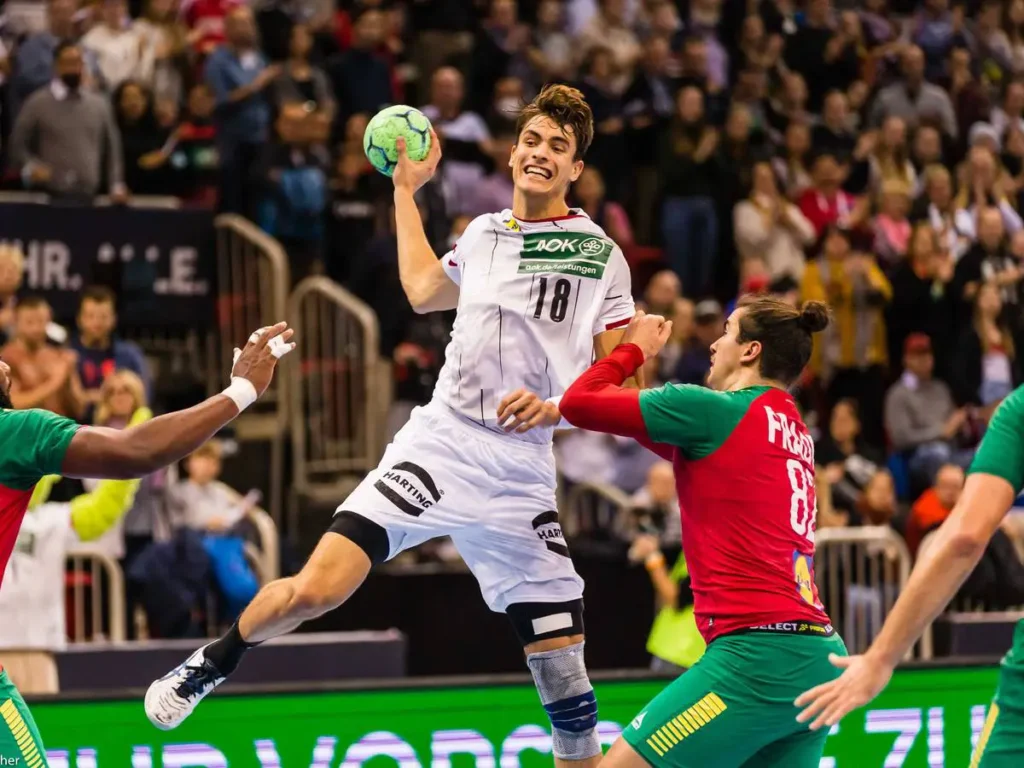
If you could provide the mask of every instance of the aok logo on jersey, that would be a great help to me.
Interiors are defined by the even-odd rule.
[[[521,261],[518,270],[519,274],[556,273],[598,279],[602,277],[613,247],[612,243],[600,237],[587,233],[564,232],[525,233],[523,247],[520,254]]]

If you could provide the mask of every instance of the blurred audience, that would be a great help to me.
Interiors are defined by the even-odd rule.
[[[77,317],[77,332],[71,336],[69,343],[76,356],[77,370],[83,386],[86,402],[93,405],[99,402],[103,383],[114,371],[125,370],[134,373],[143,383],[147,400],[153,392],[147,364],[141,349],[134,343],[117,337],[116,297],[109,288],[97,286],[87,288],[82,292]]]
[[[59,348],[48,341],[47,331],[53,319],[49,304],[41,298],[29,296],[20,299],[15,308],[14,338],[0,350],[0,357],[11,367],[11,401],[14,407],[20,409],[41,408],[75,419],[80,417],[85,406],[85,397],[76,367],[77,357],[73,351]]]
[[[933,378],[934,364],[931,340],[923,334],[911,334],[905,341],[903,359],[904,368],[902,376],[885,394],[885,421],[886,431],[894,449],[907,455],[910,470],[930,483],[941,465],[956,459],[955,463],[966,467],[972,453],[959,450],[958,438],[967,420],[967,410],[956,407],[949,386],[942,381]]]
[[[742,259],[758,256],[766,262],[770,278],[775,279],[787,275],[798,282],[802,277],[805,264],[804,249],[812,244],[815,238],[814,228],[797,207],[780,194],[771,164],[767,162],[760,162],[753,167],[750,197],[734,207],[736,247]]]
[[[21,107],[12,131],[9,152],[12,164],[18,169],[26,186],[42,189],[54,196],[87,202],[105,186],[113,199],[122,200],[128,195],[124,182],[120,137],[109,102],[103,97],[84,88],[82,83],[84,67],[82,50],[76,44],[60,43],[54,51],[55,78],[48,87],[36,90]]]
[[[220,194],[220,207],[223,212],[254,216],[257,202],[251,183],[263,147],[269,135],[271,117],[265,91],[282,73],[279,65],[269,65],[258,47],[255,22],[251,10],[245,6],[232,7],[224,19],[225,42],[210,53],[204,68],[205,79],[214,96],[215,104],[214,120],[221,173]]]
[[[965,479],[964,470],[957,465],[945,464],[937,471],[934,484],[913,503],[905,528],[905,537],[911,556],[916,558],[921,541],[925,536],[938,528],[947,519],[960,496]]]

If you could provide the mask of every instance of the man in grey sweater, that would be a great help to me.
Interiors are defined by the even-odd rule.
[[[894,449],[908,454],[910,469],[917,481],[930,486],[939,467],[947,463],[954,463],[967,467],[974,452],[958,450],[954,440],[966,421],[967,413],[963,408],[956,409],[949,387],[943,382],[933,378],[934,360],[930,339],[926,334],[915,333],[907,337],[904,346],[904,373],[886,394],[884,419],[887,433]]]
[[[26,186],[40,189],[54,196],[88,201],[100,191],[105,163],[110,196],[114,201],[123,202],[127,195],[123,179],[123,161],[120,138],[110,105],[104,97],[81,89],[83,62],[80,47],[70,43],[61,43],[55,53],[55,78],[49,86],[33,93],[24,104],[16,119],[10,142],[11,164],[20,171]]]
[[[880,127],[888,117],[895,116],[902,118],[909,126],[915,127],[925,120],[937,121],[945,137],[956,139],[958,131],[956,116],[948,94],[944,89],[925,81],[925,55],[918,46],[909,46],[904,50],[901,60],[903,79],[882,89],[878,94],[870,114],[870,125],[875,128]]]

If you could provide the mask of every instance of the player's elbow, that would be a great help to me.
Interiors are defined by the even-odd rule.
[[[952,555],[957,558],[970,559],[978,559],[983,553],[989,542],[991,535],[977,527],[965,526],[957,530],[951,535],[949,547]]]
[[[578,427],[584,426],[580,422],[585,419],[585,410],[582,402],[583,398],[571,386],[562,396],[558,404],[559,409],[561,416],[571,424]]]
[[[960,514],[956,512],[947,520],[943,527],[949,529],[945,532],[946,544],[942,551],[946,559],[966,560],[973,561],[981,558],[995,530],[981,516]]]
[[[418,279],[402,279],[402,285],[408,301],[414,312],[418,314],[425,314],[432,311],[432,301],[436,292],[430,281],[420,278]]]

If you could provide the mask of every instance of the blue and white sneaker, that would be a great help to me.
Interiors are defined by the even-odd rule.
[[[170,730],[175,728],[187,718],[200,701],[226,679],[204,655],[207,645],[195,652],[182,664],[163,677],[153,682],[147,691],[144,704],[147,717],[154,726],[162,730]]]

